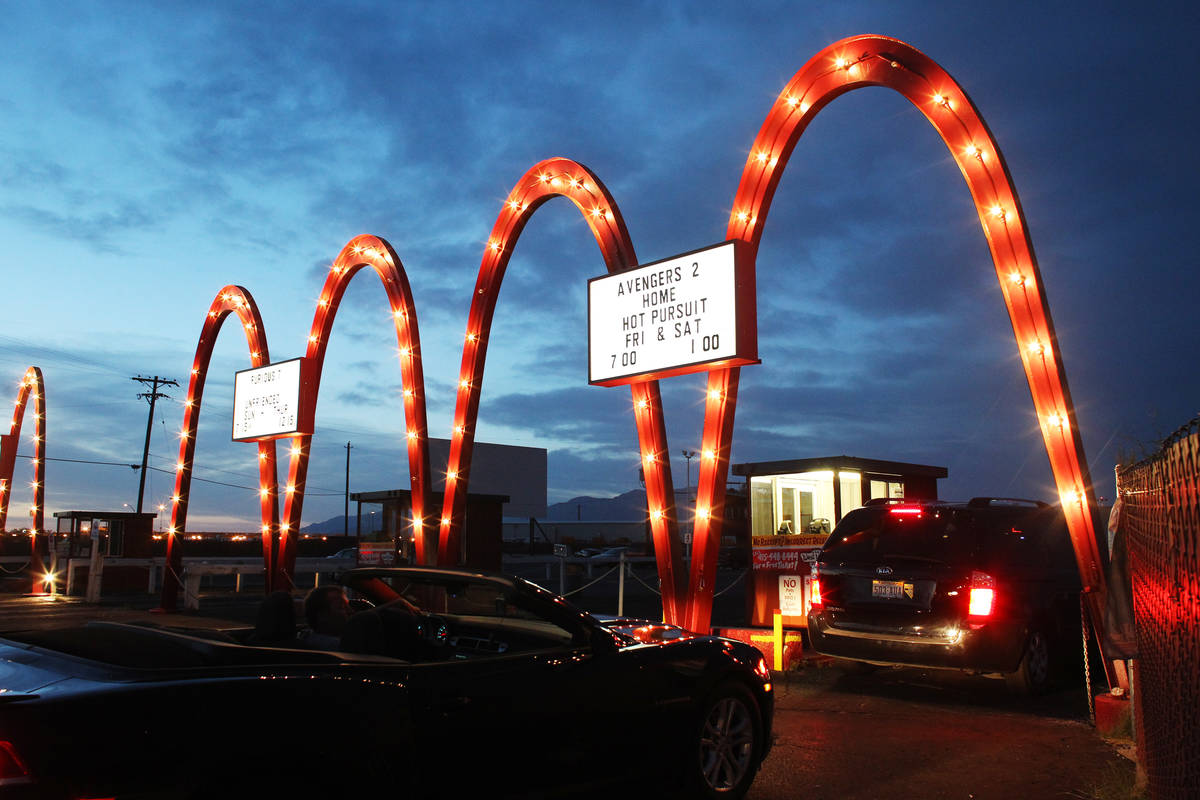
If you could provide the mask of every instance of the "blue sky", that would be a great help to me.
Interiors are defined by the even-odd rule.
[[[0,30],[0,385],[15,386],[27,365],[42,366],[47,384],[50,458],[138,462],[147,413],[131,375],[156,374],[185,381],[206,308],[223,284],[245,285],[260,303],[274,360],[300,356],[326,267],[351,236],[369,232],[390,240],[408,271],[419,313],[432,436],[449,436],[462,333],[484,244],[508,189],[538,159],[565,155],[590,167],[613,192],[643,263],[721,241],[747,151],[778,91],[815,51],[844,36],[872,32],[904,39],[945,66],[974,100],[1004,153],[1032,233],[1098,493],[1112,496],[1112,466],[1200,412],[1200,378],[1188,367],[1197,349],[1196,125],[1199,11],[1181,4],[743,3],[13,3]],[[947,466],[943,497],[995,494],[1053,498],[1051,475],[1003,303],[967,190],[944,145],[915,109],[888,89],[864,89],[838,99],[819,115],[797,146],[768,221],[758,262],[760,365],[744,369],[734,440],[734,462],[842,454]],[[582,494],[610,495],[636,487],[638,459],[628,389],[587,386],[585,281],[604,272],[600,254],[577,211],[556,199],[536,214],[513,255],[495,318],[477,439],[548,448],[551,502]],[[352,491],[405,485],[399,373],[383,290],[364,273],[352,286],[334,327],[317,416],[305,523],[341,514],[346,441],[353,442]],[[233,327],[222,334],[204,398],[196,477],[255,487],[254,446],[229,442],[233,371],[248,366],[244,341]],[[47,508],[114,508],[136,501],[137,473],[127,467],[50,462]],[[191,530],[253,527],[258,515],[253,490],[196,483],[188,522]],[[703,377],[664,381],[672,452],[700,443]],[[182,389],[155,416],[148,505],[170,497]],[[20,518],[28,461],[20,460],[11,520]]]

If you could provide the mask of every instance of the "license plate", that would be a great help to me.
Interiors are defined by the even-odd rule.
[[[914,595],[913,588],[913,584],[900,581],[892,581],[872,580],[872,596],[875,597],[893,599],[901,599],[906,597],[911,600]]]

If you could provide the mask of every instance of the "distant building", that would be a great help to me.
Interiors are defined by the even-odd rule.
[[[504,495],[509,498],[503,509],[503,516],[511,518],[544,518],[547,513],[547,449],[541,448],[475,442],[472,454],[469,484],[469,491],[474,494]],[[444,492],[445,468],[449,461],[450,439],[429,438],[429,451],[433,481],[431,489],[435,492]]]

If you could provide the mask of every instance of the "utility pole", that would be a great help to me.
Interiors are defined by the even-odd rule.
[[[353,446],[348,441],[345,446],[346,452],[345,494],[344,521],[344,536],[348,538],[348,521],[349,499],[350,465],[350,452]]]
[[[139,375],[130,379],[138,382],[151,385],[151,391],[143,393],[139,393],[136,397],[148,399],[149,403],[149,409],[142,460],[136,512],[140,514],[143,508],[143,497],[146,478],[148,456],[155,404],[158,398],[170,398],[166,394],[158,392],[159,386],[180,386],[176,381],[155,376],[148,378]]]

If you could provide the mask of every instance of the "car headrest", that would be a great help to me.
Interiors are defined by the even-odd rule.
[[[258,609],[253,637],[253,642],[260,643],[287,641],[296,637],[295,609],[291,595],[284,591],[274,591],[264,599]]]

